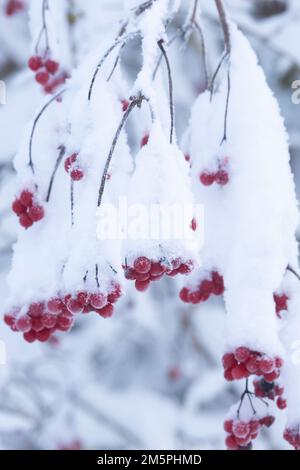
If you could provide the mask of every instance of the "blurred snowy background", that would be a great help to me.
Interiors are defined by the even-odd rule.
[[[45,345],[29,345],[3,325],[0,329],[0,339],[6,345],[6,365],[0,365],[0,449],[57,449],[61,448],[108,449],[224,449],[224,434],[222,425],[228,409],[240,396],[239,386],[225,383],[221,366],[224,308],[221,300],[217,300],[195,307],[186,306],[177,300],[179,287],[176,280],[164,281],[145,294],[136,293],[130,286],[126,296],[118,305],[114,319],[104,321],[92,316],[75,327],[70,334]],[[4,13],[6,0],[0,0],[0,77],[7,85],[7,104],[0,106],[0,292],[2,308],[7,291],[6,277],[10,264],[17,223],[10,210],[14,194],[12,161],[26,123],[33,117],[41,105],[43,97],[26,65],[31,52],[27,13],[23,12],[8,18]],[[252,43],[282,110],[291,141],[292,164],[299,195],[300,189],[300,134],[299,123],[300,105],[292,104],[292,82],[300,77],[300,3],[296,0],[227,0],[228,11]],[[69,38],[75,66],[87,52],[104,39],[113,38],[122,15],[123,0],[69,0]],[[204,85],[204,76],[201,44],[196,34],[183,49],[179,38],[170,49],[175,85],[177,127],[179,136],[186,126],[191,105]],[[207,47],[209,72],[214,71],[223,46],[221,32],[213,1],[201,0],[202,24]],[[256,448],[285,449],[283,439],[284,413],[278,414],[276,424],[256,443]],[[129,74],[139,66],[138,44],[132,43],[124,55],[123,64]],[[180,16],[174,20],[181,24],[192,1],[186,0]]]

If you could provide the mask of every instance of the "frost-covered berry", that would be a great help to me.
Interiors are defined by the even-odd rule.
[[[141,142],[140,146],[143,147],[147,145],[149,141],[149,136],[150,138],[149,134],[145,134],[141,141]]]
[[[24,10],[25,6],[24,2],[21,0],[8,0],[5,6],[5,13],[7,16],[11,16]]]
[[[25,207],[18,198],[13,202],[12,207],[12,209],[14,213],[18,216],[19,216],[27,211],[26,205]]]
[[[285,429],[284,434],[284,438],[290,445],[294,447],[295,450],[300,450],[300,424],[297,426],[293,426],[295,427]]]
[[[34,206],[30,207],[28,211],[28,215],[33,222],[37,222],[43,219],[44,218],[45,212],[43,207],[38,205],[32,205]]]
[[[278,408],[281,410],[285,409],[287,406],[287,401],[281,397],[279,397],[276,402]]]
[[[22,227],[26,229],[30,228],[33,224],[34,223],[27,213],[23,213],[25,214],[21,214],[19,218],[19,222]]]
[[[49,59],[45,62],[45,65],[46,69],[49,74],[54,75],[56,74],[59,68],[59,63],[53,60]]]
[[[45,71],[41,71],[36,73],[35,78],[36,82],[43,86],[45,86],[48,82],[50,78],[50,77],[49,73]]]
[[[31,56],[28,61],[28,65],[29,69],[35,72],[36,72],[42,68],[43,66],[43,59],[39,56]]]
[[[220,170],[216,173],[215,177],[215,181],[218,185],[223,186],[227,185],[229,181],[229,174],[224,170]]]
[[[19,200],[24,206],[28,208],[32,206],[33,202],[33,198],[34,196],[32,192],[28,190],[23,190],[20,195]]]
[[[136,272],[140,274],[142,274],[149,273],[151,269],[151,262],[148,258],[144,257],[140,257],[136,259],[133,266]]]

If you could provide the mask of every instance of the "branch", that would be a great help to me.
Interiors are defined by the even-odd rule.
[[[163,45],[164,40],[160,40],[159,42],[158,40],[158,45],[162,53],[166,63],[168,73],[169,89],[169,101],[170,109],[171,121],[170,140],[170,144],[174,143],[173,142],[174,126],[174,110],[173,89],[173,84],[171,68],[169,59],[165,49]]]
[[[51,177],[47,194],[46,202],[49,202],[50,200],[52,190],[55,177],[61,162],[65,154],[66,150],[67,149],[63,146],[59,147],[60,152],[55,164],[55,166],[52,174]]]
[[[48,101],[43,107],[38,114],[34,120],[33,126],[30,137],[29,144],[29,167],[30,167],[33,174],[35,173],[35,171],[32,156],[32,151],[33,139],[36,127],[40,119],[44,113],[47,108],[59,97],[64,93],[65,93],[66,89],[63,89]]]
[[[99,190],[98,203],[98,207],[102,206],[101,205],[104,192],[111,161],[117,144],[121,133],[131,113],[135,107],[141,107],[142,103],[146,98],[142,95],[136,97],[132,97],[132,100],[128,108],[124,114],[121,122],[117,130],[112,143],[106,162],[103,173],[101,183]]]
[[[230,28],[226,12],[223,4],[223,0],[215,0],[215,1],[219,16],[221,25],[223,30],[225,46],[226,53],[229,54],[231,53],[231,41]]]

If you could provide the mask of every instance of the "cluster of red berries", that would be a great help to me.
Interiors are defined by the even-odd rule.
[[[186,303],[198,304],[206,301],[213,295],[219,296],[223,294],[225,289],[224,286],[224,281],[222,276],[218,272],[214,271],[211,275],[211,279],[207,279],[202,281],[195,290],[185,287],[181,290],[180,295],[181,300]]]
[[[255,395],[260,398],[267,398],[273,401],[277,398],[276,403],[278,408],[282,410],[287,407],[287,401],[283,398],[284,388],[274,382],[268,382],[264,379],[260,379],[253,382]]]
[[[149,287],[151,282],[158,281],[165,275],[173,277],[179,274],[187,275],[193,270],[194,265],[192,261],[183,262],[181,259],[172,260],[168,266],[162,261],[152,261],[146,257],[139,257],[134,262],[132,267],[124,266],[125,274],[126,279],[134,281],[136,289],[141,292],[145,292]]]
[[[6,2],[5,9],[5,13],[7,16],[11,16],[24,10],[25,6],[24,2],[21,0],[9,0]]]
[[[229,180],[229,174],[227,170],[224,167],[220,166],[217,172],[211,172],[207,170],[205,170],[201,173],[199,178],[200,178],[201,183],[205,186],[210,186],[215,183],[219,185],[220,186],[225,186],[228,184]]]
[[[44,208],[36,202],[35,196],[33,192],[29,190],[23,190],[18,198],[16,198],[12,205],[12,209],[15,214],[19,217],[19,221],[20,225],[26,229],[30,228],[33,224],[38,222],[44,218]]]
[[[83,170],[78,163],[78,153],[74,153],[66,159],[64,164],[65,170],[70,176],[73,181],[78,181],[82,180],[84,176],[84,172]]]
[[[30,343],[35,341],[46,342],[56,331],[67,332],[73,327],[75,315],[95,312],[104,318],[109,318],[113,315],[114,307],[113,305],[118,301],[122,294],[121,288],[119,284],[113,284],[109,295],[98,292],[94,293],[80,292],[75,296],[69,295],[62,297],[53,298],[47,302],[36,303],[30,305],[26,314],[20,315],[20,310],[16,310],[4,316],[5,323],[15,332],[22,332],[25,340]]]
[[[287,311],[288,308],[287,303],[289,299],[287,295],[285,294],[280,295],[276,294],[274,294],[274,300],[276,308],[276,314],[281,320],[281,312],[286,311]]]
[[[236,420],[229,420],[225,421],[224,425],[224,429],[228,435],[225,442],[228,450],[252,450],[252,441],[256,439],[258,435],[259,431],[262,426],[270,427],[274,423],[275,419],[272,415],[268,415],[260,419],[253,418],[248,422],[242,421],[238,419]]]
[[[284,438],[289,444],[293,446],[295,450],[300,450],[300,426],[297,426],[293,428],[287,428],[284,432]]]
[[[266,382],[272,382],[280,377],[280,370],[283,365],[283,360],[279,357],[274,358],[274,359],[259,352],[253,351],[245,347],[238,347],[234,353],[228,353],[224,355],[222,360],[224,369],[225,370],[224,375],[225,379],[229,381],[237,380],[247,378],[252,375],[262,376]]]
[[[58,62],[53,60],[50,58],[44,58],[38,55],[30,57],[28,62],[28,66],[35,74],[35,78],[36,82],[40,84],[48,95],[54,93],[57,88],[64,83],[68,76],[65,72],[60,71],[60,66]]]

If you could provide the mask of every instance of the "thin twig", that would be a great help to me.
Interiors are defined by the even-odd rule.
[[[107,181],[107,177],[109,170],[111,161],[117,144],[121,133],[131,113],[135,107],[141,107],[142,102],[146,98],[141,95],[138,97],[133,97],[131,102],[128,108],[124,114],[115,135],[106,161],[99,190],[98,203],[98,207],[102,206],[101,205],[105,187]]]
[[[287,271],[291,272],[300,282],[300,275],[289,265],[288,264]]]
[[[231,53],[231,39],[230,28],[226,12],[222,0],[215,0],[216,5],[218,12],[221,24],[223,30],[225,46],[226,53],[229,54]]]
[[[169,102],[170,108],[171,124],[170,137],[170,141],[171,145],[173,143],[174,125],[174,110],[173,89],[173,84],[171,68],[169,59],[165,49],[163,45],[164,40],[160,40],[159,42],[158,40],[158,45],[162,53],[166,63],[168,73],[169,89]]]
[[[29,144],[29,166],[31,169],[33,174],[35,173],[33,160],[32,157],[32,151],[33,139],[36,127],[40,119],[47,108],[59,97],[64,93],[65,93],[66,89],[63,89],[48,101],[43,107],[38,114],[34,120],[33,126],[30,137]]]
[[[74,226],[74,181],[70,176],[70,194],[71,212],[71,225]]]
[[[46,202],[49,202],[50,200],[51,195],[54,181],[55,177],[61,162],[65,154],[66,150],[65,146],[60,146],[59,148],[60,152],[55,164],[55,166],[52,174],[51,177],[47,194]]]
[[[224,120],[224,134],[221,143],[222,146],[223,142],[227,140],[227,135],[228,119],[229,105],[231,89],[231,83],[230,70],[228,70],[227,77],[227,93],[226,104]]]

